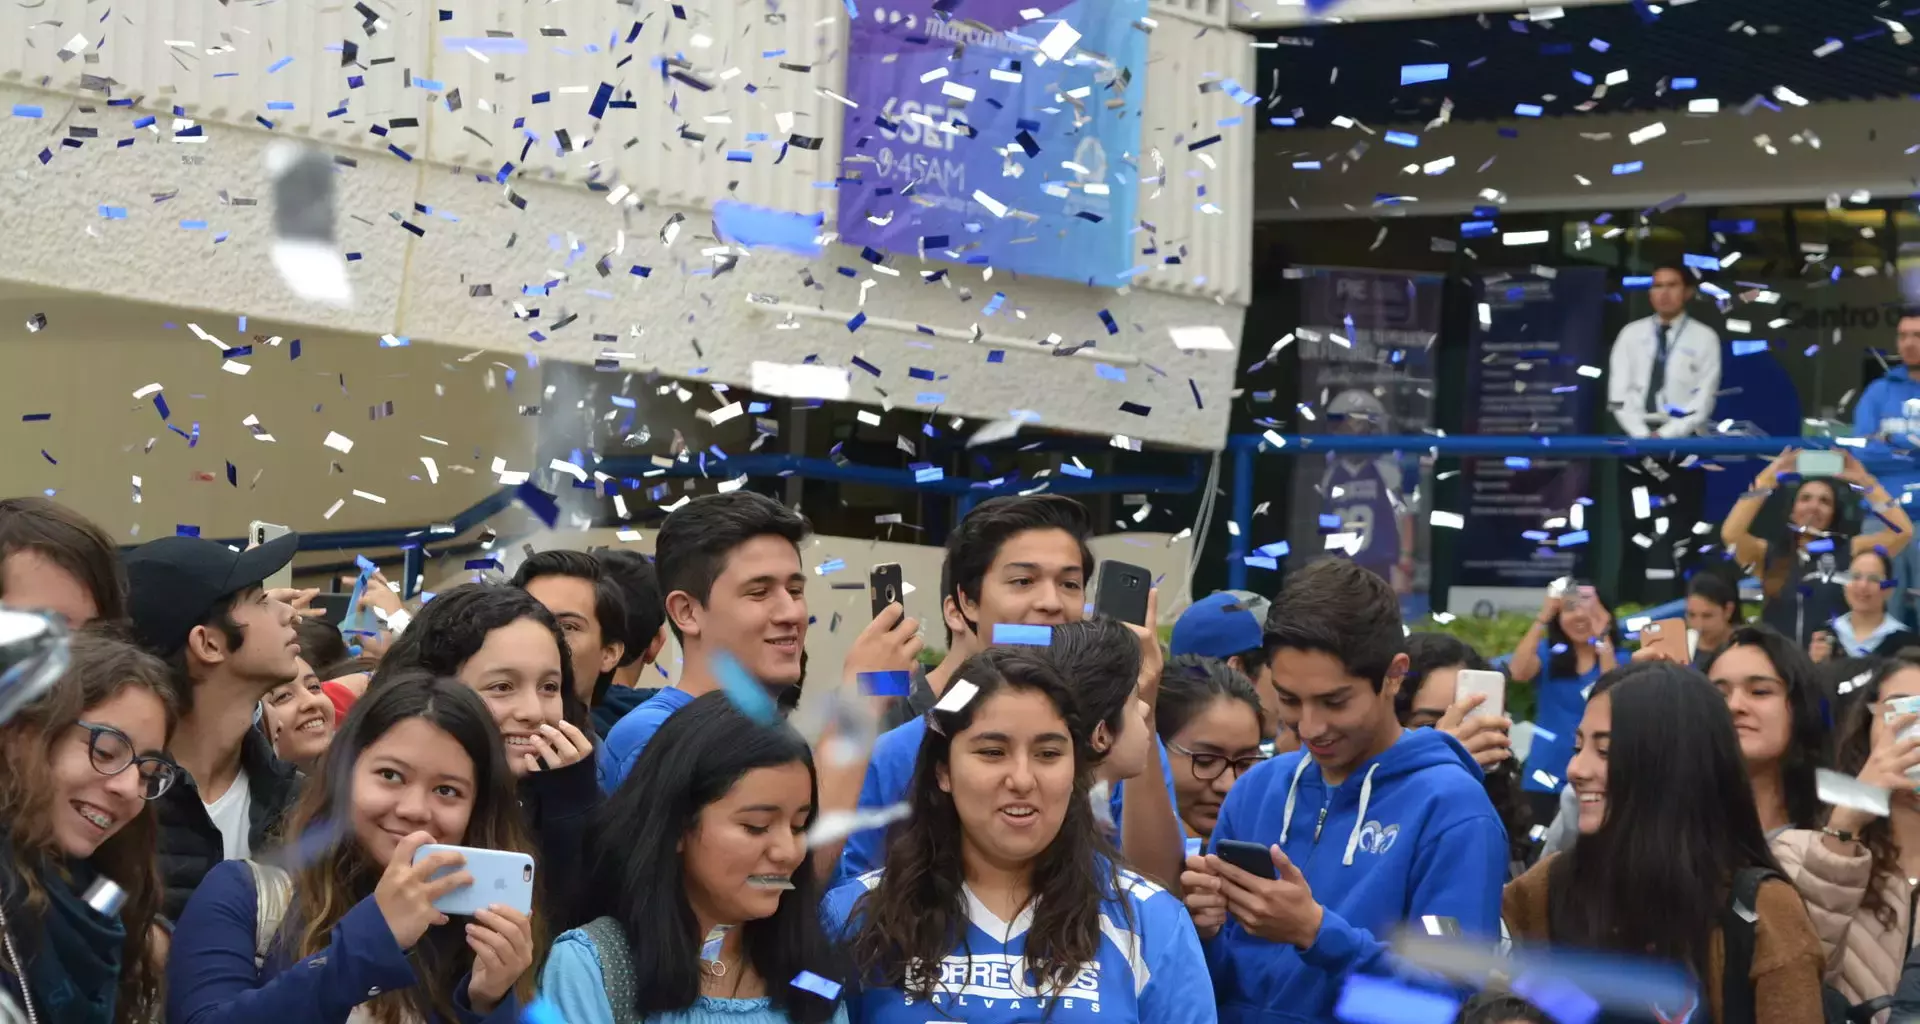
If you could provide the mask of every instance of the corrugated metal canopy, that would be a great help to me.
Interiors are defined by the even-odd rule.
[[[1600,112],[1684,110],[1689,99],[1715,97],[1727,111],[1760,96],[1769,104],[1780,85],[1811,102],[1890,97],[1920,91],[1920,46],[1888,24],[1909,21],[1920,30],[1920,7],[1904,9],[1915,0],[1700,0],[1675,7],[1647,3],[1567,9],[1564,17],[1538,23],[1515,15],[1483,15],[1304,27],[1256,34],[1261,42],[1279,44],[1260,52],[1260,124],[1299,113],[1299,125],[1324,125],[1341,114],[1371,125],[1431,121],[1450,97],[1455,120],[1524,120],[1515,107],[1536,104],[1545,116],[1576,114],[1585,103]],[[1403,65],[1448,65],[1446,80],[1401,85]],[[1626,71],[1625,83],[1602,88],[1610,74]],[[1691,90],[1675,88],[1678,79],[1697,80]],[[1822,56],[1815,54],[1832,40],[1841,46]]]

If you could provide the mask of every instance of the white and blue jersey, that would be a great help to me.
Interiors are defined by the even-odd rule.
[[[847,1006],[852,1024],[1029,1024],[1044,1017],[1052,1024],[1215,1024],[1217,1018],[1203,953],[1191,920],[1180,900],[1131,871],[1117,871],[1120,899],[1104,901],[1101,907],[1102,940],[1095,960],[1082,965],[1065,987],[1038,992],[1025,964],[1026,937],[1032,921],[1031,906],[1009,923],[985,907],[968,888],[962,889],[969,920],[962,941],[936,966],[940,976],[931,999],[924,1000],[895,988],[847,990]],[[876,869],[832,890],[822,910],[833,933],[849,938],[857,925],[854,907],[858,898],[879,884],[883,872]]]

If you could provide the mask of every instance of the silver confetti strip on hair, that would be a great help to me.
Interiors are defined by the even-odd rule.
[[[128,897],[127,891],[111,880],[103,877],[95,880],[87,889],[83,898],[87,905],[101,915],[116,918]]]

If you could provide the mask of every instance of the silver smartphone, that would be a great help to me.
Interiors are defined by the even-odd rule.
[[[1474,694],[1486,694],[1486,700],[1471,712],[1468,717],[1481,716],[1503,717],[1504,713],[1504,698],[1507,678],[1500,671],[1463,669],[1458,672],[1455,699],[1455,703]]]
[[[267,543],[291,532],[289,527],[255,520],[249,524],[249,548],[263,546]],[[284,589],[293,587],[293,570],[291,559],[287,564],[263,581],[263,586],[267,589]]]

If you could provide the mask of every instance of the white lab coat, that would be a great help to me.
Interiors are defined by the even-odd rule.
[[[1608,385],[1608,404],[1624,433],[1636,437],[1656,436],[1670,438],[1699,434],[1711,420],[1721,377],[1721,342],[1715,330],[1683,313],[1669,326],[1665,381],[1658,398],[1660,413],[1647,413],[1645,405],[1657,349],[1656,315],[1634,321],[1621,330],[1611,351]]]

